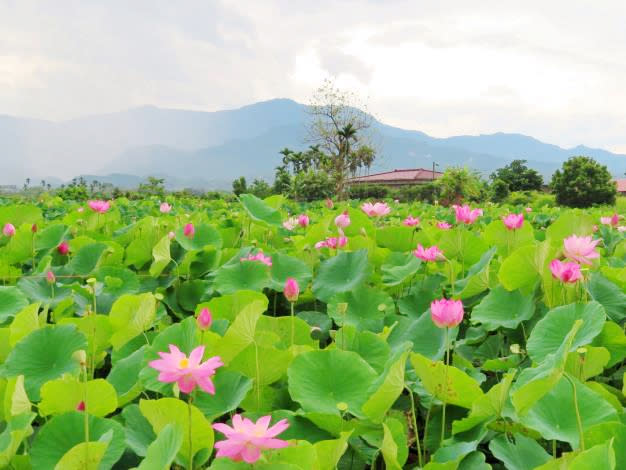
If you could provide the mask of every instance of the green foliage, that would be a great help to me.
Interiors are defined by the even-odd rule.
[[[451,167],[446,169],[442,177],[436,180],[436,183],[439,188],[440,196],[440,201],[445,205],[459,204],[467,200],[471,201],[480,200],[484,190],[484,185],[478,173],[465,167]]]
[[[626,461],[623,390],[626,349],[626,243],[623,232],[609,226],[593,227],[614,210],[552,208],[552,196],[524,190],[510,195],[503,206],[486,203],[483,215],[470,225],[456,224],[453,209],[419,202],[389,204],[391,211],[382,218],[367,217],[356,200],[337,204],[332,210],[320,201],[295,201],[279,194],[263,199],[246,192],[229,201],[183,192],[168,197],[172,212],[159,213],[160,198],[116,199],[107,215],[78,211],[79,204],[48,198],[34,204],[6,202],[0,208],[0,221],[16,223],[15,237],[0,237],[0,447],[0,467],[19,469],[188,468],[190,452],[196,469],[249,469],[250,464],[217,457],[212,423],[232,423],[235,413],[253,421],[269,415],[272,425],[285,418],[290,426],[275,438],[289,441],[285,449],[263,449],[255,468],[270,470],[397,469],[580,468],[623,468]],[[172,345],[186,354],[203,345],[204,360],[218,355],[223,363],[211,378],[215,395],[196,387],[192,394],[182,393],[177,382],[162,382],[151,364]],[[563,258],[563,240],[574,234],[600,239],[593,264],[583,266],[583,281],[567,285],[551,276],[550,261]],[[432,322],[431,301],[446,297],[463,301],[463,321],[447,330]],[[287,151],[288,166],[301,168],[296,179],[330,164],[319,148],[296,154]],[[348,242],[337,247],[319,247],[318,242],[341,235],[333,220],[346,210],[352,223],[342,231]],[[417,244],[440,247],[446,259],[422,262],[413,252]],[[529,204],[521,229],[508,230],[501,218]],[[211,311],[212,325],[202,331],[196,318],[205,307]],[[309,223],[285,228],[283,221],[306,213]],[[285,284],[290,277],[298,281],[298,296],[291,296]],[[69,242],[71,254],[61,257],[56,248],[63,239]],[[401,224],[408,214],[421,219],[413,228]],[[484,184],[477,182],[478,196],[468,196],[462,183],[465,200],[484,195]],[[195,235],[185,235],[183,227],[191,222]],[[451,222],[451,229],[439,229],[437,221]],[[440,189],[439,183],[418,188]]]
[[[519,191],[540,190],[543,184],[543,177],[535,170],[527,167],[526,160],[519,160],[515,159],[510,164],[498,169],[489,176],[495,182],[499,180],[505,183],[510,191],[514,192]]]
[[[349,191],[349,197],[353,199],[366,199],[370,198],[379,199],[383,199],[389,196],[390,190],[386,187],[381,185],[363,184],[355,184],[350,186]]]
[[[305,172],[296,173],[291,186],[291,196],[297,200],[309,201],[322,200],[333,196],[335,189],[335,183],[328,173],[324,171],[309,170]]]
[[[232,185],[233,193],[238,196],[241,194],[248,192],[246,178],[242,176],[242,177],[239,178],[233,181]]]
[[[509,196],[510,192],[509,186],[504,180],[497,178],[493,182],[490,188],[491,194],[491,200],[494,202],[501,202],[505,200]]]
[[[583,156],[569,158],[563,165],[562,170],[558,170],[554,173],[551,184],[552,189],[556,195],[556,202],[563,206],[584,208],[599,204],[615,204],[617,189],[611,175],[605,166],[598,163],[591,158]]]

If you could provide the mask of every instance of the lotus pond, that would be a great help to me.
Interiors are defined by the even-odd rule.
[[[183,199],[69,203],[51,197],[37,202],[2,201],[0,213],[0,469],[256,469],[260,470],[405,469],[477,470],[626,469],[625,367],[626,351],[626,246],[623,217],[609,209],[578,210],[495,206],[448,208],[421,204],[295,203],[276,195],[264,200],[242,194],[237,202]]]

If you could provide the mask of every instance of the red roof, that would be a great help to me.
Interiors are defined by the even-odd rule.
[[[616,179],[615,182],[617,186],[617,191],[621,193],[626,193],[626,179]]]
[[[376,183],[393,182],[428,181],[433,179],[433,171],[419,168],[417,169],[396,169],[392,171],[373,174],[349,179],[348,182],[351,183],[355,182],[362,183]],[[434,176],[435,179],[440,177],[443,173],[435,171]]]

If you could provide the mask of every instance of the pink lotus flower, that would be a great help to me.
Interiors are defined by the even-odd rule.
[[[562,262],[557,259],[551,261],[549,266],[553,277],[565,283],[575,283],[582,278],[582,274],[580,269],[580,265],[574,262]]]
[[[412,227],[417,225],[420,223],[420,219],[416,217],[414,219],[414,217],[410,215],[404,219],[403,224],[405,226]]]
[[[77,411],[85,411],[85,402],[81,400],[77,405],[76,408]]]
[[[446,299],[440,299],[432,302],[430,307],[432,320],[438,328],[453,327],[459,324],[463,319],[464,312],[462,303],[460,300]]]
[[[168,234],[168,238],[171,240],[173,240],[175,237],[175,233],[172,231],[171,230]]]
[[[442,251],[436,246],[432,246],[426,249],[420,244],[418,244],[417,249],[413,251],[414,256],[426,262],[430,262],[437,261],[445,259]]]
[[[525,209],[526,213],[528,213],[532,212],[532,208],[530,207],[526,207]]]
[[[315,246],[316,249],[320,249],[325,247],[332,249],[342,248],[346,245],[348,241],[347,237],[343,236],[336,237],[330,237],[325,240],[316,243]]]
[[[46,275],[46,279],[49,284],[53,284],[56,282],[56,278],[53,272],[52,271],[48,271]]]
[[[621,234],[621,232],[625,232],[626,230],[626,226],[618,226],[618,230]]]
[[[172,209],[172,207],[169,203],[165,202],[164,202],[160,204],[160,212],[165,214],[169,213]]]
[[[287,300],[292,303],[297,301],[299,296],[300,290],[298,282],[293,278],[287,278],[284,288],[284,295]]]
[[[300,214],[297,219],[298,225],[299,225],[304,228],[308,226],[310,222],[309,216],[305,214]]]
[[[69,245],[67,241],[63,241],[57,246],[57,250],[60,255],[64,256],[68,254],[70,250],[69,249]]]
[[[564,251],[563,249],[564,256],[578,262],[578,263],[590,265],[592,264],[592,259],[599,258],[600,254],[595,249],[596,245],[600,242],[601,239],[593,240],[591,236],[581,237],[574,235],[564,239]]]
[[[33,233],[37,233],[38,229],[38,228],[37,224],[32,224],[31,228],[31,232]]]
[[[110,202],[101,200],[90,200],[92,201],[88,201],[88,205],[92,210],[92,211],[103,214],[107,212],[110,208]]]
[[[79,207],[77,210],[77,212],[82,213],[84,212],[84,208],[83,207]]]
[[[16,231],[15,227],[10,223],[6,223],[3,228],[3,234],[7,237],[11,237],[15,235]]]
[[[271,267],[272,265],[272,260],[270,256],[265,256],[262,251],[260,251],[256,254],[250,254],[246,257],[242,258],[240,258],[240,261],[259,261],[266,265]]]
[[[295,217],[291,217],[283,222],[283,227],[288,230],[291,231],[298,225],[298,219]]]
[[[503,222],[507,229],[512,230],[516,230],[522,227],[524,220],[524,214],[509,214],[502,218]]]
[[[437,222],[436,227],[442,230],[448,230],[452,228],[452,225],[444,221],[439,221],[441,222]]]
[[[216,457],[226,457],[234,461],[244,461],[251,464],[256,462],[261,457],[261,451],[272,449],[280,449],[290,445],[287,441],[275,438],[290,426],[286,419],[281,420],[270,428],[271,416],[264,416],[258,419],[256,423],[246,418],[242,418],[240,414],[235,414],[232,419],[232,427],[222,423],[214,423],[212,428],[226,436],[226,440],[220,441],[214,444],[217,450]]]
[[[161,359],[151,361],[148,365],[159,372],[158,381],[165,383],[170,383],[177,382],[180,390],[184,393],[189,394],[198,386],[204,391],[210,394],[215,394],[215,388],[211,378],[215,373],[216,369],[224,365],[220,357],[215,356],[202,363],[202,358],[204,354],[205,346],[199,346],[191,351],[189,358],[174,345],[170,344],[169,347],[170,353],[162,352],[158,353]]]
[[[332,199],[328,198],[325,200],[325,204],[328,209],[333,209],[334,205]]]
[[[195,228],[193,224],[194,223],[189,223],[184,226],[183,233],[185,237],[190,238],[190,239],[194,237],[195,233]]]
[[[196,320],[196,324],[201,331],[205,331],[211,328],[212,322],[212,316],[210,310],[207,308],[203,308],[200,312]]]
[[[472,209],[467,205],[460,206],[454,205],[455,214],[457,223],[471,224],[475,222],[478,217],[483,215],[483,210],[479,208],[477,209]]]
[[[595,234],[596,231],[597,233],[599,229],[597,225],[593,225],[592,230]]]
[[[616,227],[618,226],[619,222],[619,215],[616,213],[611,216],[603,217],[600,218],[602,224],[605,225],[610,225]]]
[[[386,203],[382,203],[378,202],[374,204],[368,202],[363,204],[362,204],[361,208],[368,216],[373,217],[378,217],[386,215],[390,212],[390,208]]]
[[[348,211],[344,211],[344,212],[335,218],[335,224],[338,228],[342,229],[345,228],[350,225],[351,221],[349,216]]]

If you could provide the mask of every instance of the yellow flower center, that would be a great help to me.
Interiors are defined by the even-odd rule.
[[[183,369],[188,368],[189,364],[189,362],[188,358],[184,358],[179,361],[179,368]]]

